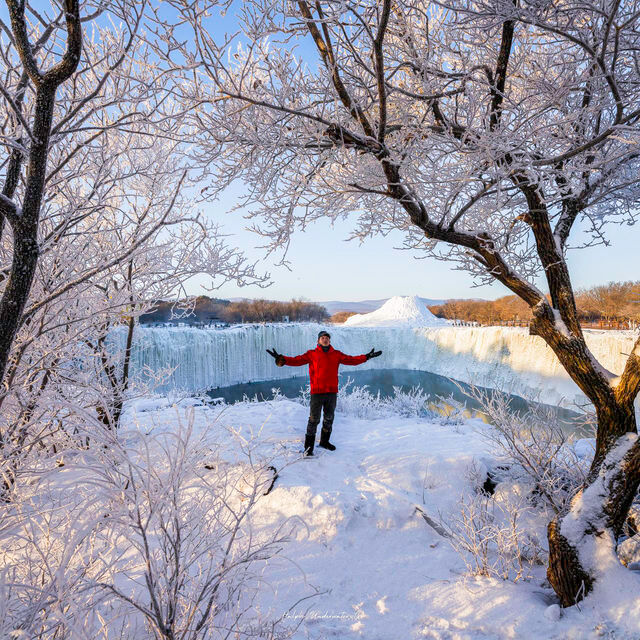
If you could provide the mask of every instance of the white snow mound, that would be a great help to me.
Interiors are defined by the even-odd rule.
[[[374,327],[394,327],[398,326],[409,327],[424,327],[447,326],[446,320],[438,318],[432,314],[417,296],[396,296],[391,298],[381,307],[375,311],[365,314],[358,314],[346,319],[345,326]]]

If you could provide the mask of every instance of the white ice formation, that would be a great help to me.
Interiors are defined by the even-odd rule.
[[[361,327],[426,327],[445,326],[449,323],[444,320],[436,317],[417,296],[409,296],[405,297],[397,296],[391,298],[380,308],[370,313],[354,315],[347,319],[344,326]]]
[[[383,350],[382,356],[364,364],[360,368],[423,370],[482,386],[502,389],[524,397],[569,406],[575,401],[584,402],[584,396],[568,376],[551,350],[540,337],[530,336],[525,328],[492,327],[488,328],[460,327],[368,327],[326,326],[314,324],[273,324],[269,325],[246,325],[220,330],[189,328],[153,328],[136,330],[133,357],[134,373],[147,366],[154,370],[170,367],[176,368],[167,386],[193,391],[227,386],[250,381],[273,380],[307,374],[307,368],[277,367],[265,350],[272,347],[287,355],[298,355],[315,346],[318,331],[325,328],[331,333],[333,346],[349,354],[367,353],[372,347]],[[607,332],[586,330],[586,340],[594,356],[608,369],[618,375],[623,371],[626,356],[631,350],[634,339],[633,332]],[[341,370],[347,373],[351,367],[343,366]]]

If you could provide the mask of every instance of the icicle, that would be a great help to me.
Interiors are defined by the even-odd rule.
[[[526,328],[425,327],[381,328],[331,326],[332,346],[349,354],[365,353],[374,347],[383,351],[383,356],[365,364],[360,368],[424,370],[482,386],[502,389],[523,397],[568,406],[575,401],[584,402],[584,398],[541,338],[529,335]],[[276,380],[306,373],[306,368],[277,367],[265,350],[272,347],[287,355],[297,355],[315,347],[318,330],[327,326],[312,324],[274,324],[270,325],[246,325],[220,330],[188,328],[141,328],[137,330],[134,348],[134,375],[147,366],[156,371],[164,367],[176,367],[168,386],[193,391],[261,380]],[[595,357],[614,373],[621,373],[633,343],[633,334],[629,332],[587,332],[587,342]]]

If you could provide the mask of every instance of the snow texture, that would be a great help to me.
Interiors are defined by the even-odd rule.
[[[299,460],[283,468],[271,493],[260,502],[251,517],[256,531],[279,526],[292,515],[304,523],[279,555],[281,562],[267,565],[261,577],[267,586],[253,605],[263,612],[281,613],[295,601],[316,589],[320,593],[290,612],[284,622],[297,623],[306,610],[306,618],[293,636],[294,640],[418,639],[443,640],[594,640],[603,637],[627,640],[640,638],[640,577],[623,567],[613,576],[618,583],[603,579],[579,607],[561,610],[545,579],[545,565],[534,566],[532,580],[516,582],[465,575],[465,564],[456,551],[416,510],[417,505],[435,521],[448,521],[458,513],[458,497],[473,490],[469,467],[473,461],[497,464],[480,432],[491,427],[475,419],[453,426],[424,418],[387,417],[374,420],[347,416],[338,409],[332,439],[338,447],[334,453],[317,449],[316,458]],[[281,449],[283,461],[299,456],[308,410],[300,404],[282,398],[268,402],[244,403],[223,407],[179,409],[193,412],[201,424],[215,416],[240,433],[262,433],[265,456]],[[146,430],[175,423],[177,409],[157,404],[158,411],[138,414],[135,406],[127,407],[126,421]],[[544,539],[546,516],[538,513],[537,532]]]
[[[391,298],[380,308],[370,313],[354,315],[346,320],[345,326],[378,327],[423,327],[446,326],[448,322],[433,315],[421,300],[416,296],[410,296],[404,297],[396,296]]]

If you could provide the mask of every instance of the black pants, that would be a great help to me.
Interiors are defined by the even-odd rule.
[[[331,434],[337,399],[337,393],[326,393],[322,394],[310,394],[310,414],[306,434],[315,438],[317,429],[320,420],[321,410],[323,413],[323,422],[321,432],[321,440],[328,441]]]

